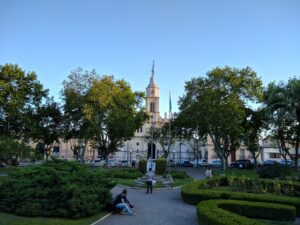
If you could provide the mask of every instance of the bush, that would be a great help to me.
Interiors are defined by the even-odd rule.
[[[110,189],[115,185],[102,171],[94,171],[87,167],[76,162],[67,162],[55,160],[41,165],[23,169],[11,173],[7,179],[2,184],[0,190],[0,210],[11,213],[24,216],[68,217],[69,218],[77,218],[92,215],[104,209],[111,200],[111,196]]]
[[[267,167],[262,167],[257,170],[258,175],[262,178],[266,178],[271,179],[276,178],[280,178],[291,175],[292,173],[292,168],[285,166],[275,164]]]
[[[197,206],[197,212],[199,224],[207,225],[211,224],[218,225],[259,225],[265,223],[252,220],[246,217],[264,219],[293,221],[296,217],[295,207],[285,205],[269,203],[253,202],[240,201],[232,200],[209,200],[200,202]]]
[[[146,169],[147,161],[142,159],[142,160],[139,161],[139,169],[142,174],[145,174],[146,173]]]
[[[188,184],[183,187],[181,191],[181,195],[184,201],[191,204],[198,204],[200,201],[214,199],[230,199],[250,201],[259,202],[266,202],[284,204],[295,206],[297,211],[297,215],[300,216],[300,200],[299,198],[284,196],[273,195],[259,194],[240,192],[227,191],[214,189],[209,189],[207,188],[222,186],[227,184],[228,185],[231,180],[227,177],[217,177],[219,178],[214,178],[207,180],[195,181]],[[279,181],[282,187],[286,187],[290,190],[294,189],[298,189],[299,184],[295,184],[290,182],[284,181]],[[267,180],[261,180],[271,182],[273,181]]]
[[[120,169],[113,169],[108,171],[108,176],[115,178],[130,179],[135,179],[142,176],[140,175],[142,175],[140,171],[136,169],[127,169],[124,168]]]
[[[158,175],[162,175],[165,174],[166,170],[167,162],[167,160],[163,158],[160,158],[156,160],[156,169],[155,173]]]
[[[171,176],[172,174],[173,179],[184,179],[189,177],[186,173],[185,171],[173,171],[175,170],[171,171]]]

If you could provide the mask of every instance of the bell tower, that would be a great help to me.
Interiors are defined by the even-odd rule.
[[[146,89],[146,110],[149,114],[153,120],[153,122],[158,122],[159,118],[160,118],[159,103],[159,89],[155,82],[155,75],[154,66],[154,62],[153,60],[152,70],[152,74],[150,80],[150,82]]]

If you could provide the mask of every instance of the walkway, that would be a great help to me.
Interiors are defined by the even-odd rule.
[[[131,202],[135,206],[134,211],[136,215],[134,216],[129,216],[117,214],[114,214],[99,222],[95,225],[130,225],[134,224],[153,225],[198,225],[196,211],[195,206],[184,203],[181,198],[180,193],[180,189],[162,190],[154,190],[153,194],[146,194],[144,189],[128,189],[128,198]],[[112,191],[114,195],[121,192],[123,188],[116,186]]]

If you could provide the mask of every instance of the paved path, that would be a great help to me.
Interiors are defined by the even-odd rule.
[[[130,225],[134,224],[153,225],[198,225],[196,211],[195,206],[184,203],[181,198],[180,193],[180,189],[158,190],[154,189],[153,194],[146,194],[144,189],[128,189],[128,199],[134,204],[135,208],[134,207],[135,216],[131,216],[116,214],[114,214],[96,224],[99,225]],[[122,188],[117,186],[112,190],[113,194],[121,193]]]

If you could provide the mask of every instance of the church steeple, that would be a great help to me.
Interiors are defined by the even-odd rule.
[[[155,86],[155,74],[154,65],[154,61],[153,59],[152,72],[151,70],[152,74],[152,75],[150,79],[150,83],[149,86]]]
[[[150,79],[150,82],[146,90],[146,111],[152,115],[150,116],[153,116],[155,121],[158,121],[159,117],[159,89],[155,82],[155,73],[154,66],[155,68],[154,59],[151,72],[152,72]]]

